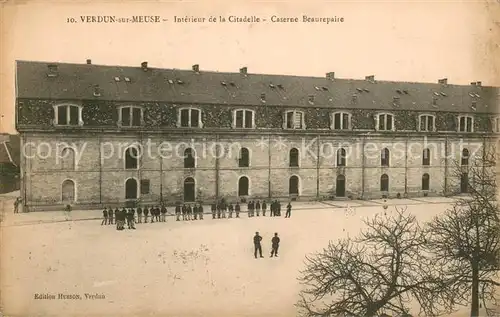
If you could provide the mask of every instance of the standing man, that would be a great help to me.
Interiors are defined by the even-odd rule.
[[[182,209],[182,220],[185,221],[187,216],[187,208],[186,204],[183,204]]]
[[[226,202],[224,201],[222,204],[221,208],[222,210],[222,218],[226,218],[227,206]]]
[[[265,199],[262,203],[262,206],[263,216],[266,216],[266,212],[267,206]]]
[[[162,204],[161,211],[161,220],[162,222],[166,222],[166,217],[167,209],[164,204],[163,206]]]
[[[262,249],[261,244],[262,238],[259,234],[257,231],[253,239],[254,245],[254,255],[256,259],[257,257],[257,252],[259,252],[260,257],[263,258],[262,253]]]
[[[241,210],[241,208],[239,202],[237,202],[235,207],[236,217],[237,218],[239,218],[239,214]]]
[[[198,205],[199,204],[195,203],[193,208],[193,212],[194,220],[197,220],[198,218]]]
[[[204,212],[202,204],[200,203],[198,207],[199,219],[202,220],[203,220],[203,216]]]
[[[142,212],[143,212],[141,207],[140,206],[137,208],[138,222],[138,223],[142,223]]]
[[[105,207],[103,211],[103,219],[101,223],[101,227],[103,225],[107,225],[108,221],[108,211],[106,207]]]
[[[14,213],[18,213],[20,201],[20,197],[17,197],[15,201],[14,202]]]
[[[286,215],[285,213],[285,218],[290,218],[291,214],[291,208],[292,210],[291,202],[289,202],[286,208],[287,208]]]
[[[220,219],[221,217],[221,211],[222,207],[220,202],[218,202],[217,205],[217,219]]]
[[[193,220],[192,214],[192,210],[193,211],[191,206],[189,203],[187,206],[187,220]]]
[[[176,221],[180,221],[181,209],[181,207],[179,203],[177,201],[175,209]]]
[[[148,223],[148,220],[149,210],[147,206],[146,207],[145,205],[144,210],[145,223]]]
[[[233,213],[234,209],[234,207],[232,203],[229,203],[228,209],[229,211],[229,217],[227,218],[232,218]]]
[[[216,203],[214,203],[216,202],[212,203],[211,208],[212,216],[214,220],[216,217]]]
[[[278,238],[278,233],[275,233],[274,236],[271,241],[272,245],[272,249],[270,257],[273,257],[273,255],[277,257],[278,255],[278,251],[280,240],[279,236]]]
[[[260,210],[261,208],[260,201],[258,200],[255,205],[256,213],[257,213],[257,217],[261,216],[260,215]]]
[[[119,220],[118,219],[119,210],[117,206],[114,211],[114,215],[115,223]],[[113,216],[110,219],[111,224],[113,224]],[[113,215],[113,214],[112,212],[111,215]],[[109,217],[109,214],[108,215]]]
[[[281,202],[279,201],[277,201],[277,216],[281,216]]]

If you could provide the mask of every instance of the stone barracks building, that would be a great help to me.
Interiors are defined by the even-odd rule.
[[[455,162],[464,165],[500,132],[499,90],[476,82],[466,85],[453,85],[442,79],[434,83],[420,83],[379,81],[373,75],[361,80],[335,78],[333,71],[324,77],[311,77],[253,74],[244,67],[233,73],[205,71],[195,64],[190,70],[153,68],[146,61],[136,67],[94,65],[88,60],[81,64],[18,61],[16,75],[16,127],[20,134],[23,153],[21,164],[21,195],[28,210],[38,210],[71,204],[78,208],[109,206],[137,201],[148,203],[201,200],[206,202],[223,197],[232,200],[247,198],[338,199],[342,197],[355,199],[453,194],[467,191],[467,172],[457,177],[454,172]]]

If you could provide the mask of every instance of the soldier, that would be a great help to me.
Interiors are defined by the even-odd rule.
[[[277,201],[277,216],[281,216],[281,202],[279,201]]]
[[[204,212],[202,204],[200,203],[198,207],[199,219],[202,220],[203,220],[203,216]]]
[[[130,208],[127,214],[127,223],[128,229],[136,229],[134,224],[135,214],[135,210],[132,208]]]
[[[176,217],[176,221],[180,221],[181,209],[181,207],[179,203],[176,203],[175,212]]]
[[[256,213],[257,213],[257,217],[261,216],[260,215],[260,210],[261,208],[260,201],[257,201],[255,205]]]
[[[197,220],[198,218],[198,205],[196,202],[193,207],[193,214],[194,220]]]
[[[227,207],[227,203],[225,202],[223,202],[222,205],[221,210],[222,208],[222,218],[226,218]]]
[[[183,204],[182,209],[182,220],[185,221],[187,217],[187,208],[186,204]]]
[[[118,230],[122,230],[121,227],[121,212],[117,207],[115,210],[115,217],[116,229]]]
[[[239,202],[237,202],[235,208],[236,218],[239,218],[239,214],[241,209]]]
[[[103,219],[101,223],[101,227],[103,225],[107,225],[108,221],[108,211],[106,207],[105,207],[103,211]]]
[[[267,206],[265,199],[262,203],[262,206],[263,216],[266,216],[266,212]]]
[[[216,217],[216,203],[214,203],[216,202],[212,203],[211,208],[212,216],[214,220]]]
[[[256,259],[257,257],[257,252],[259,252],[260,257],[263,258],[262,254],[262,250],[261,243],[262,238],[259,234],[257,231],[253,239],[254,245],[254,255]]]
[[[130,228],[129,214],[131,213],[131,209],[129,207],[128,211],[125,207],[122,209],[122,213],[125,215],[124,220],[125,220],[128,227]]]
[[[272,249],[270,257],[273,257],[273,255],[277,257],[278,255],[278,251],[280,240],[279,236],[278,238],[278,233],[275,233],[274,236],[271,241],[272,245]]]
[[[190,204],[188,204],[187,207],[187,220],[193,220],[192,213],[192,208]]]
[[[14,202],[14,213],[18,213],[19,207],[21,200],[20,196],[19,198],[18,196]]]
[[[148,223],[148,220],[149,210],[147,206],[145,206],[143,211],[144,213],[145,223]]]
[[[291,208],[292,210],[291,202],[289,202],[286,208],[287,208],[286,215],[285,213],[285,218],[290,218],[291,214]]]
[[[217,203],[217,218],[220,219],[221,217],[221,212],[222,210],[221,209],[222,207],[220,203],[221,202]]]
[[[229,218],[232,218],[233,210],[234,212],[234,207],[232,203],[229,203],[228,209],[229,211]]]
[[[138,222],[138,223],[142,223],[142,212],[143,212],[141,207],[140,206],[137,208]]]
[[[117,222],[118,218],[117,219],[119,212],[118,206],[117,208],[116,206],[114,213],[115,223]],[[113,217],[111,217],[110,220],[111,224],[113,224]],[[113,215],[113,213],[110,214]],[[109,217],[109,214],[108,215]]]
[[[161,216],[162,216],[161,218],[162,222],[166,222],[167,207],[166,209],[165,205],[162,205],[161,210]]]
[[[252,211],[251,202],[250,200],[247,204],[247,213],[248,217],[252,217]]]

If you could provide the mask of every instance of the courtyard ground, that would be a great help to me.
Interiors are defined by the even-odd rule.
[[[321,250],[328,242],[348,235],[355,236],[362,227],[362,219],[383,212],[382,201],[363,201],[295,203],[291,219],[262,217],[229,219],[212,220],[208,214],[203,221],[177,222],[170,216],[166,223],[138,224],[136,230],[116,231],[113,226],[100,226],[100,211],[73,211],[68,222],[63,212],[43,212],[12,215],[10,198],[3,196],[0,200],[4,207],[2,226],[1,293],[2,308],[4,316],[161,316],[296,316],[295,304],[300,287],[297,278],[306,254]],[[427,199],[390,200],[391,204],[404,205],[422,221],[426,221],[445,210],[453,200],[449,198],[425,198]],[[80,294],[81,300],[34,300],[35,294],[60,294]],[[252,237],[257,230],[262,234],[264,258],[254,259]],[[270,240],[274,232],[278,232],[281,239],[279,258],[270,258]],[[103,299],[85,299],[85,293],[105,295]],[[467,316],[466,309],[455,316]],[[353,212],[345,212],[348,203]]]

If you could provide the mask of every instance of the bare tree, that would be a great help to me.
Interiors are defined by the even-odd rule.
[[[468,196],[460,198],[445,214],[438,216],[428,224],[429,247],[446,278],[446,282],[456,295],[452,304],[468,305],[470,302],[470,315],[474,317],[479,316],[480,301],[482,301],[488,313],[488,302],[492,302],[495,306],[495,287],[500,286],[497,279],[500,266],[500,224],[496,197],[497,195],[495,154],[492,148],[484,147],[476,157],[462,159],[454,164],[453,175],[462,182],[461,186],[467,186]]]
[[[403,316],[409,316],[411,303],[420,305],[421,312],[428,316],[435,316],[449,311],[449,293],[441,282],[443,277],[437,275],[431,259],[425,251],[426,242],[425,231],[421,229],[414,216],[406,212],[406,208],[396,209],[394,215],[389,212],[364,221],[367,226],[356,239],[343,239],[335,243],[331,242],[323,251],[306,257],[306,267],[301,273],[300,281],[304,287],[300,294],[300,299],[297,305],[301,316],[374,316],[388,313]]]

